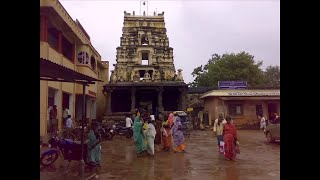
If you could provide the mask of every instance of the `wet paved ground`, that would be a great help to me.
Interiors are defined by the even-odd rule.
[[[186,138],[186,153],[160,152],[156,153],[155,157],[136,157],[132,139],[121,138],[116,135],[112,141],[106,141],[102,143],[103,158],[102,156],[103,163],[102,167],[98,172],[99,176],[91,179],[127,179],[138,180],[145,179],[156,180],[154,179],[169,180],[173,179],[182,180],[200,179],[205,180],[213,179],[220,180],[275,180],[280,179],[280,143],[268,144],[263,132],[253,130],[249,131],[243,130],[239,130],[240,153],[237,161],[225,161],[222,155],[217,152],[216,138],[211,131],[192,131],[190,138]],[[77,161],[72,162],[66,171],[67,162],[60,157],[53,165],[44,168],[40,168],[40,180],[69,179],[67,180],[77,179],[79,166]],[[87,177],[95,172],[91,173],[86,173]]]

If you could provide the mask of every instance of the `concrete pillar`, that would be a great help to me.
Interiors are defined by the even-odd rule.
[[[47,42],[47,35],[48,31],[47,24],[47,17],[45,15],[41,15],[40,23],[41,23],[40,39],[42,41]]]
[[[268,106],[268,102],[267,101],[263,101],[262,106],[263,112],[263,116],[267,119],[269,119]]]
[[[71,61],[74,62],[75,62],[75,56],[76,58],[75,53],[76,53],[75,50],[76,49],[74,43],[72,46],[72,52]]]
[[[41,81],[40,79],[40,136],[44,136],[47,135],[48,121],[49,117],[48,116],[48,85],[47,81]]]

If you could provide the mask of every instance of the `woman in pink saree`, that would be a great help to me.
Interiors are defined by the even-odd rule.
[[[236,128],[232,122],[230,117],[226,117],[226,119],[227,123],[224,125],[223,134],[223,138],[225,145],[224,144],[225,150],[225,159],[228,160],[234,160],[236,159],[237,149],[238,139],[237,132]]]

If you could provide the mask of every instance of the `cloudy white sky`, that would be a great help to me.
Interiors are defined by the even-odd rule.
[[[221,54],[226,53],[246,51],[255,56],[256,60],[263,60],[263,69],[269,65],[280,65],[280,0],[239,0],[235,1],[223,0],[191,1],[193,0],[163,1],[149,0],[148,11],[151,16],[155,10],[159,13],[165,11],[165,21],[170,45],[174,50],[174,59],[176,69],[183,68],[183,75],[186,83],[191,82],[195,79],[190,75],[194,68],[206,63],[213,53]],[[125,1],[119,0],[115,1],[107,0],[59,0],[73,19],[78,19],[89,34],[93,45],[102,56],[102,60],[106,60],[110,62],[110,70],[114,69],[112,65],[116,63],[116,49],[120,44],[120,39],[122,31],[124,11],[131,13],[134,11],[139,15],[140,7],[140,1]]]

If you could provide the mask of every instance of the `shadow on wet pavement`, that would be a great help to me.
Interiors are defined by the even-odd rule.
[[[137,157],[135,151],[132,139],[114,137],[113,141],[106,141],[102,143],[102,168],[94,172],[87,172],[86,176],[97,173],[98,177],[92,179],[129,179],[136,180],[147,179],[154,180],[158,179],[165,180],[177,179],[182,180],[200,179],[205,180],[209,179],[234,180],[268,180],[270,179],[275,180],[280,179],[280,142],[270,144],[266,142],[265,136],[259,131],[252,131],[239,130],[239,135],[240,147],[241,153],[236,161],[226,161],[223,156],[218,151],[216,138],[211,131],[192,131],[190,138],[186,138],[186,153],[177,153],[160,151],[153,157]],[[40,168],[40,180],[67,179],[77,179],[79,169],[79,162],[73,161],[67,170],[68,161],[63,161],[62,156],[51,166]]]

